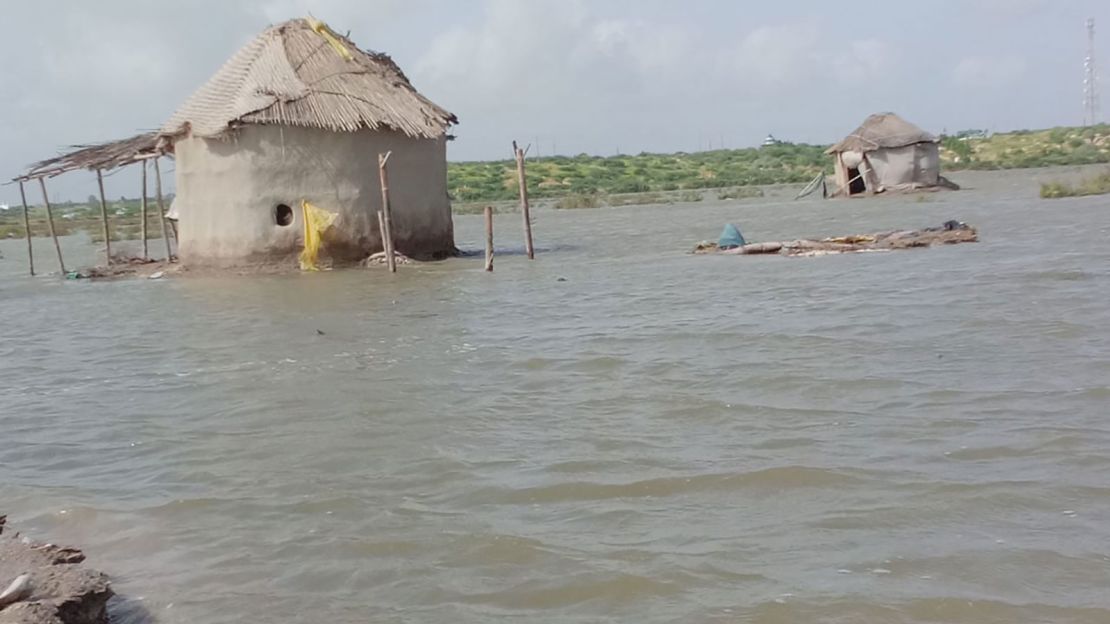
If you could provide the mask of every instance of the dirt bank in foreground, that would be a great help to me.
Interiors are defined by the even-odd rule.
[[[35,542],[27,538],[4,531],[5,517],[0,515],[0,624],[103,624],[107,622],[107,602],[113,595],[107,575],[83,566],[85,556],[80,550]]]

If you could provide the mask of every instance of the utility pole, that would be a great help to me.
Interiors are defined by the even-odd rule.
[[[1100,119],[1100,105],[1098,91],[1095,52],[1095,18],[1089,18],[1086,23],[1088,32],[1088,52],[1085,62],[1084,95],[1084,126],[1099,124]]]

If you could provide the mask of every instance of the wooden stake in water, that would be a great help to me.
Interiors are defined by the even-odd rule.
[[[532,232],[532,227],[530,217],[530,209],[525,168],[525,151],[519,148],[515,140],[513,146],[517,165],[521,207],[523,218],[526,251],[529,259],[533,261],[535,256],[534,251]]]
[[[490,205],[484,208],[486,239],[485,269],[488,273],[493,271],[494,248],[493,227],[493,209]]]
[[[392,231],[391,209],[388,176],[387,164],[392,152],[379,155],[379,169],[382,199],[382,233],[388,268],[391,273],[396,273],[395,249],[393,244]]]
[[[110,242],[110,234],[106,198],[104,188],[102,172],[100,169],[97,169],[97,178],[99,190],[103,232],[106,258],[106,266],[110,267],[112,260]]]
[[[145,260],[149,259],[148,240],[148,226],[147,222],[148,216],[148,198],[147,163],[145,159],[141,163],[142,170],[141,181],[141,227],[142,249],[142,258]]]
[[[25,194],[24,183],[20,179],[19,186],[23,210],[23,216],[29,262],[30,275],[35,276],[32,240],[32,234],[29,222],[29,210]]]
[[[162,235],[165,242],[168,263],[173,261],[170,239],[167,229],[166,223],[164,201],[163,196],[159,162],[159,158],[155,158],[154,162],[156,190],[156,199],[161,225]]]
[[[47,215],[48,228],[56,249],[60,270],[63,278],[67,272],[65,268],[62,253],[54,225],[51,208],[45,183],[43,178],[39,177],[40,186]]]

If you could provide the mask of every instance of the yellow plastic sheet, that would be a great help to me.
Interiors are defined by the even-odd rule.
[[[352,61],[353,57],[351,53],[330,28],[325,23],[311,16],[306,18],[312,30],[324,38],[338,54],[347,61]]]
[[[322,235],[336,220],[338,215],[319,208],[306,201],[302,201],[302,206],[304,226],[304,248],[300,256],[300,266],[303,271],[318,271],[317,261],[322,241]]]

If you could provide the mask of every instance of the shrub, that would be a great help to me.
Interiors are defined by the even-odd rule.
[[[1042,184],[1040,194],[1041,198],[1060,198],[1110,194],[1110,170],[1082,181],[1077,185],[1072,185],[1057,181]]]

